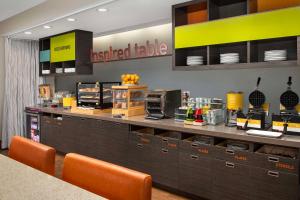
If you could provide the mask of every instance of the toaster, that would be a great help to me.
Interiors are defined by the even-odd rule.
[[[149,91],[146,93],[145,100],[145,104],[146,114],[145,118],[148,119],[157,119],[170,118],[174,117],[174,115],[175,109],[181,106],[181,90],[163,90],[159,89],[161,90],[155,90]]]

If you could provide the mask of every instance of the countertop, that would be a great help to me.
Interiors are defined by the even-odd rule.
[[[0,154],[0,180],[1,184],[0,191],[0,199],[3,200],[66,200],[64,199],[73,200],[105,200],[102,197],[70,184],[47,174],[39,171],[21,163]]]
[[[237,130],[236,127],[227,127],[223,124],[215,126],[210,125],[204,126],[199,126],[187,125],[180,122],[177,122],[173,119],[152,120],[146,119],[142,116],[136,116],[125,118],[113,118],[110,113],[92,114],[94,115],[82,114],[74,113],[69,110],[66,110],[62,108],[54,108],[35,106],[28,107],[28,108],[37,110],[41,112],[65,115],[75,116],[79,117],[97,119],[116,122],[129,124],[156,128],[168,130],[177,131],[195,134],[218,137],[229,139],[233,139],[254,142],[268,144],[278,145],[290,147],[300,148],[300,136],[285,135],[280,138],[273,138],[257,136],[249,135],[243,130]]]

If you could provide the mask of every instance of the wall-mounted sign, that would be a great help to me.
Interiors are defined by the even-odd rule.
[[[75,32],[71,32],[73,33],[68,33],[66,34],[53,37],[50,38],[50,61],[53,62],[61,62],[66,61],[75,60]]]
[[[155,26],[126,32],[120,33],[94,38],[93,46],[93,50],[91,52],[91,59],[93,63],[102,62],[107,62],[111,61],[132,59],[150,57],[172,55],[172,35],[171,31],[172,29],[171,24],[165,24],[163,25]]]

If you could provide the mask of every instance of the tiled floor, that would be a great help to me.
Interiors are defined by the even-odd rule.
[[[152,193],[152,199],[155,200],[187,200],[187,198],[184,198],[170,193],[156,188],[153,188]],[[61,175],[63,164],[63,160],[64,156],[62,155],[57,154],[56,159],[56,172],[55,176],[59,178],[61,177]],[[0,151],[1,154],[6,155],[7,155],[7,151]]]

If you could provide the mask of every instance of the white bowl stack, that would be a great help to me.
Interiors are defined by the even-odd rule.
[[[282,61],[287,59],[287,51],[285,50],[268,50],[270,51],[265,51],[264,54],[264,61]]]
[[[223,64],[230,64],[239,63],[239,53],[226,53],[224,54],[220,54],[220,63]]]
[[[203,65],[203,56],[188,56],[187,59],[187,64],[188,66]]]

